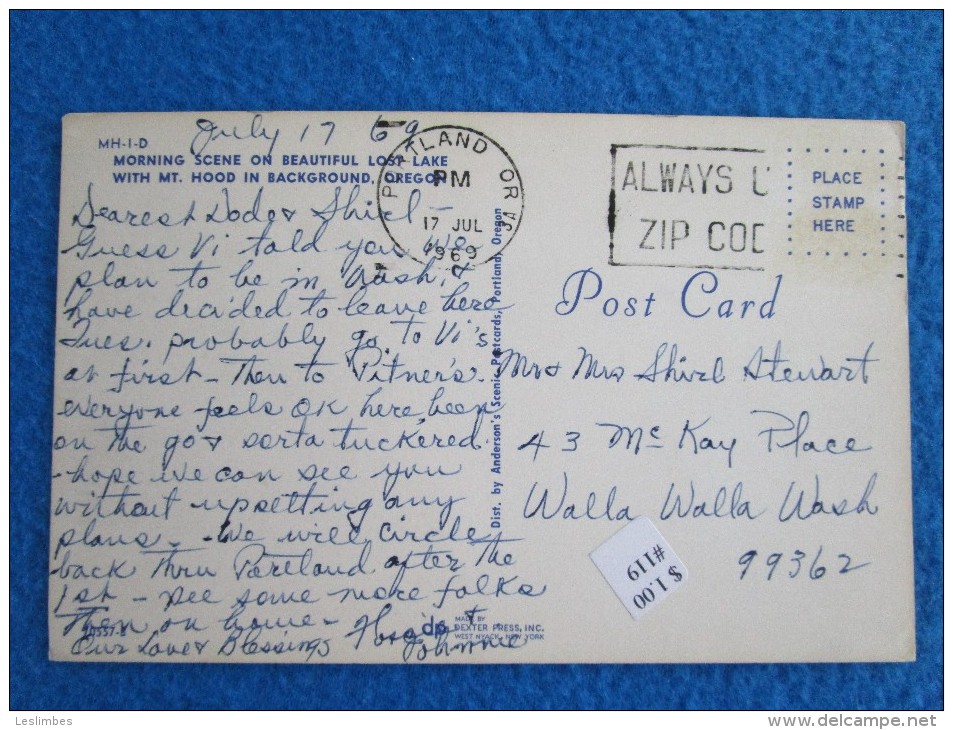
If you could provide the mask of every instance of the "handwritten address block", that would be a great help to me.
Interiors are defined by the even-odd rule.
[[[868,122],[434,113],[199,113],[68,116],[63,122],[49,571],[50,656],[69,661],[331,662],[551,662],[900,661],[914,658],[903,129],[895,123]],[[606,582],[596,566],[621,565]]]

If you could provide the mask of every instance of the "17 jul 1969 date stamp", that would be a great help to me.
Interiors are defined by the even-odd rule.
[[[418,131],[400,143],[388,157],[378,176],[377,199],[381,220],[389,236],[400,250],[416,261],[446,268],[471,266],[485,263],[504,250],[518,232],[524,209],[524,189],[519,171],[506,149],[486,135],[469,127],[442,125]]]

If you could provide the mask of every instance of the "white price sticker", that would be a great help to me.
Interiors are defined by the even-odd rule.
[[[639,516],[591,553],[591,558],[602,573],[613,590],[634,618],[638,618],[663,601],[684,584],[687,573],[684,565],[664,538],[648,518]]]

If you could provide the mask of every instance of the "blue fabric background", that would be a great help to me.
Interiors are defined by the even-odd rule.
[[[942,706],[942,195],[942,13],[794,13],[452,14],[405,12],[378,14],[83,13],[13,12],[10,17],[11,119],[11,447],[11,687],[11,709],[182,708],[885,708],[938,708]],[[907,122],[910,308],[918,661],[900,665],[499,666],[184,666],[58,664],[47,661],[46,615],[54,312],[61,116],[68,112],[88,112],[216,109],[437,110],[732,115],[896,119]]]

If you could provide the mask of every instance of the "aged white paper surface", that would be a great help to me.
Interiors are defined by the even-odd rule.
[[[560,662],[894,661],[914,658],[914,640],[903,128],[894,123],[846,121],[433,113],[229,113],[70,115],[64,121],[57,313],[49,605],[50,657],[72,661],[335,662]]]

